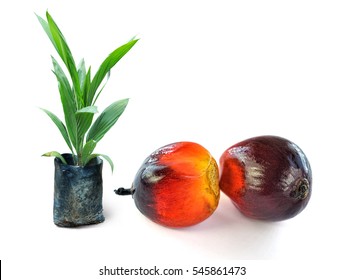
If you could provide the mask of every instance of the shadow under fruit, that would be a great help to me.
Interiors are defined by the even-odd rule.
[[[218,167],[216,161],[207,150],[200,145],[192,142],[177,142],[160,148],[147,157],[136,174],[130,193],[132,193],[137,208],[147,217],[158,224],[170,227],[184,227],[194,225],[205,220],[214,212],[218,205],[220,195]],[[125,190],[120,189],[115,192],[122,195]]]
[[[275,136],[261,136],[248,139],[234,145],[227,149],[222,155],[220,159],[220,188],[233,202],[236,207],[246,216],[252,218],[273,221],[279,221],[291,218],[299,214],[307,205],[311,195],[312,177],[311,167],[306,156],[298,146],[289,140]]]

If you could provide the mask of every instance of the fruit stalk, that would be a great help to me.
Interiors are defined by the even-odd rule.
[[[121,188],[123,187],[116,189],[114,191],[117,195],[124,196],[129,195],[133,195],[135,191],[133,188]]]

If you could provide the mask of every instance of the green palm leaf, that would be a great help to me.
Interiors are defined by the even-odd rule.
[[[124,100],[120,100],[113,103],[104,110],[98,117],[90,129],[87,136],[86,141],[93,140],[97,142],[99,142],[103,137],[109,130],[117,121],[124,111],[128,103],[129,99],[122,99]]]
[[[103,90],[107,83],[110,77],[111,71],[111,70],[107,73],[106,78],[106,80],[103,84],[103,85],[99,91],[98,89],[98,92],[95,98],[93,98],[93,102],[91,103],[95,104],[99,96]]]
[[[82,59],[79,64],[77,69],[79,80],[80,86],[81,92],[83,88],[85,83],[86,77],[86,68],[84,59]]]
[[[83,99],[85,103],[85,106],[91,104],[87,104],[87,98],[91,83],[91,66],[90,66],[86,74],[84,82],[81,89],[83,94]]]
[[[48,24],[46,20],[43,19],[43,18],[36,14],[36,16],[38,19],[41,25],[48,36],[50,40],[54,46],[56,50],[58,50],[56,44],[52,35]]]
[[[78,108],[83,107],[84,103],[82,97],[78,72],[76,68],[74,59],[69,47],[62,33],[53,19],[48,12],[46,12],[47,24],[48,24],[51,36],[54,43],[53,43],[59,55],[65,64],[70,74],[71,78],[73,82],[74,89],[76,92]]]
[[[88,106],[90,107],[85,107],[82,109],[76,112],[77,129],[78,135],[78,141],[79,145],[77,151],[81,151],[83,147],[84,139],[86,133],[92,124],[93,118],[96,108],[95,106]]]
[[[129,50],[135,45],[138,40],[139,39],[132,39],[132,40],[113,51],[103,62],[99,68],[92,81],[90,87],[87,98],[87,105],[89,105],[94,104],[93,100],[97,90],[102,82],[104,78],[111,69]]]
[[[54,73],[58,81],[58,85],[60,94],[61,101],[64,113],[67,128],[70,139],[74,147],[77,149],[79,143],[77,135],[78,135],[78,130],[77,121],[75,115],[77,108],[75,101],[73,97],[73,92],[66,76],[62,69],[56,60],[52,57],[53,64],[54,68]]]
[[[54,114],[46,109],[40,108],[42,110],[46,113],[55,124],[58,128],[65,141],[70,149],[73,154],[73,150],[72,145],[68,136],[67,130],[65,126],[61,120]]]
[[[77,111],[76,110],[76,114],[85,113],[94,113],[92,114],[98,113],[97,107],[95,106],[88,106],[86,107],[85,107]]]
[[[55,157],[59,158],[62,162],[63,164],[67,164],[67,163],[63,156],[59,153],[55,151],[50,151],[52,152],[48,152],[42,155],[42,156],[49,157]]]
[[[114,165],[113,162],[109,156],[102,154],[91,154],[87,159],[85,165],[92,159],[96,157],[100,157],[104,158],[110,165],[112,173],[114,169]]]
[[[88,158],[89,158],[95,148],[97,144],[97,142],[93,140],[89,140],[85,145],[82,152],[82,158],[81,158],[83,166],[84,165],[86,165],[89,160]]]

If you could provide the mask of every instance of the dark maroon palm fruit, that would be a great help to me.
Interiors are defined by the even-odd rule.
[[[275,136],[261,136],[248,139],[234,145],[226,150],[222,155],[220,159],[220,187],[223,192],[230,197],[236,207],[245,215],[251,218],[273,221],[279,221],[288,219],[293,217],[300,213],[307,205],[311,195],[312,175],[310,165],[306,156],[298,146],[289,140]]]

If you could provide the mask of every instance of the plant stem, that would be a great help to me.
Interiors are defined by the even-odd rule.
[[[82,154],[80,153],[78,153],[77,158],[77,164],[78,166],[82,166],[83,165],[82,162]]]

